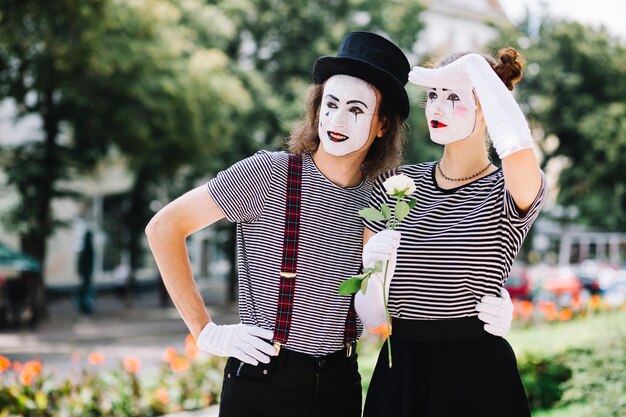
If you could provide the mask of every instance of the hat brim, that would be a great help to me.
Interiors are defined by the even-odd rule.
[[[365,61],[357,59],[345,57],[339,57],[325,56],[317,59],[313,69],[313,79],[316,84],[321,84],[332,76],[342,74],[356,77],[368,82],[380,90],[383,95],[390,103],[398,113],[403,120],[407,119],[409,113],[410,107],[408,95],[403,85],[390,73]]]

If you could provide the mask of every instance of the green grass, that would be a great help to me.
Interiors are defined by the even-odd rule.
[[[573,347],[579,348],[592,347],[607,340],[626,334],[626,311],[606,313],[573,320],[566,322],[540,324],[529,327],[519,328],[514,326],[507,338],[517,355],[528,353],[536,353],[544,356],[558,353]]]

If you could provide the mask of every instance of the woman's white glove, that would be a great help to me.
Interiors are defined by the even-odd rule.
[[[364,268],[372,268],[378,260],[383,262],[382,271],[378,273],[372,273],[368,282],[365,295],[359,290],[355,296],[355,309],[364,325],[371,328],[374,328],[386,321],[386,316],[383,298],[383,290],[385,299],[388,300],[390,283],[395,271],[397,252],[400,243],[401,233],[393,230],[384,230],[377,233],[368,240],[363,249],[362,260]],[[385,261],[389,261],[387,268],[387,282],[384,281],[385,273]]]
[[[461,89],[474,89],[482,107],[485,120],[494,147],[498,155],[502,159],[520,150],[533,147],[531,134],[526,120],[514,97],[484,58],[477,54],[467,54],[443,67],[435,69],[416,67],[409,73],[409,81],[414,84],[434,88]]]
[[[478,318],[485,323],[484,328],[487,332],[494,335],[503,337],[508,334],[512,321],[514,307],[510,295],[506,289],[502,287],[501,292],[501,297],[488,296],[484,296],[481,301],[476,307],[476,310],[479,311]]]
[[[276,356],[276,351],[272,345],[268,342],[273,336],[273,332],[258,327],[245,325],[241,323],[233,325],[217,325],[210,321],[203,329],[199,335],[197,341],[198,348],[209,353],[220,356],[232,356],[247,364],[256,365],[260,362],[269,363],[270,359],[269,356]]]

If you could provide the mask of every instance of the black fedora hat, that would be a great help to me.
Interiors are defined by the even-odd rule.
[[[351,32],[343,39],[336,56],[324,56],[317,59],[313,69],[313,79],[315,84],[321,84],[334,75],[343,74],[359,78],[377,87],[404,120],[409,116],[409,99],[404,87],[407,83],[410,69],[408,60],[404,53],[393,43],[380,35],[368,32]]]

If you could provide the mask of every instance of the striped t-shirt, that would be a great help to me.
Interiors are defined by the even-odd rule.
[[[383,201],[392,208],[396,200],[386,194],[382,182],[392,175],[402,173],[415,180],[417,203],[397,229],[402,234],[394,277],[390,285],[389,304],[390,314],[394,317],[406,319],[451,319],[478,315],[474,306],[485,295],[498,296],[525,237],[538,215],[545,200],[546,189],[543,174],[540,192],[530,208],[525,214],[520,214],[510,194],[505,187],[503,171],[499,169],[488,175],[454,189],[445,190],[437,186],[434,174],[435,162],[404,166],[384,174],[375,181],[370,207],[379,208]],[[386,225],[382,222],[364,221],[365,226],[376,232],[383,230]]]
[[[356,187],[341,187],[334,184],[320,173],[310,155],[303,154],[299,247],[293,313],[287,349],[318,356],[336,351],[343,348],[345,325],[351,298],[338,295],[339,283],[360,272],[363,226],[357,212],[368,205],[372,181],[364,181]],[[239,314],[243,323],[273,330],[276,316],[282,255],[288,158],[288,153],[261,151],[221,172],[207,184],[209,193],[231,222],[237,222],[238,277],[239,287]],[[362,325],[358,322],[357,335],[362,334]]]

